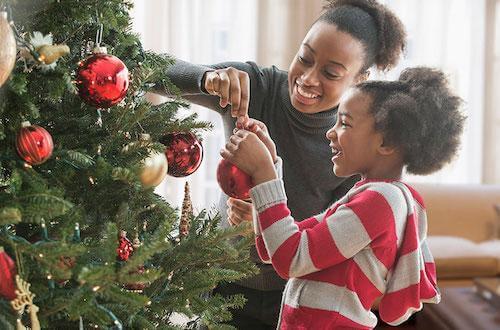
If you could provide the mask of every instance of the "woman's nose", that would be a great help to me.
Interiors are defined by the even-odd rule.
[[[304,85],[309,86],[314,86],[318,85],[319,81],[316,70],[314,67],[311,67],[302,74],[301,79]]]

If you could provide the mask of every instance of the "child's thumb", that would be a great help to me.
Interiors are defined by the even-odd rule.
[[[261,141],[265,142],[270,138],[267,132],[268,131],[263,130],[261,127],[257,126],[255,133]]]

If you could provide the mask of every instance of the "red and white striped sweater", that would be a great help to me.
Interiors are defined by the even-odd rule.
[[[411,314],[422,309],[422,302],[439,303],[440,295],[436,285],[435,264],[426,243],[427,221],[422,199],[414,189],[399,181],[386,181],[364,180],[357,183],[345,196],[319,215],[298,222],[294,221],[286,204],[286,197],[282,181],[278,179],[258,185],[251,190],[252,199],[258,215],[254,220],[257,250],[263,262],[271,261],[278,274],[288,280],[283,296],[279,329],[337,329],[346,328],[369,329],[376,325],[377,319],[370,309],[375,299],[382,296],[379,308],[379,316],[387,323],[397,325],[408,319]]]

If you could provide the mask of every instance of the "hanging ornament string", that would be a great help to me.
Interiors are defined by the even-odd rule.
[[[96,47],[100,47],[101,41],[102,43],[103,29],[103,25],[101,22],[100,25],[96,33],[96,38],[95,45]]]
[[[97,30],[96,34],[94,51],[95,53],[97,49],[100,49],[100,45],[102,41],[103,29],[103,25],[101,22]],[[97,108],[97,112],[98,118],[95,124],[102,128],[103,124],[101,109],[99,108]],[[99,17],[97,14],[97,19],[99,22]]]

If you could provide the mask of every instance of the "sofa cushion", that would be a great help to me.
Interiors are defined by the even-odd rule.
[[[449,236],[427,236],[428,245],[435,260],[437,273],[438,278],[466,278],[482,276],[494,276],[498,274],[500,269],[498,256],[500,256],[497,249],[500,249],[500,240],[492,241],[489,245],[485,242],[481,244],[477,244],[464,238]]]
[[[422,196],[426,207],[428,219],[428,235],[446,235],[466,238],[474,242],[480,242],[492,239],[499,239],[498,234],[498,217],[494,205],[499,203],[500,199],[500,185],[468,184],[444,184],[416,183],[412,185]]]
[[[498,262],[498,275],[500,275],[500,239],[496,239],[498,240],[492,240],[480,243],[479,245],[483,251],[484,251],[491,256],[496,258]]]
[[[488,253],[487,253],[481,249],[480,245],[473,242],[467,239],[461,237],[447,236],[427,236],[427,242],[432,254],[435,259],[450,258],[473,257],[477,257],[488,256]]]

